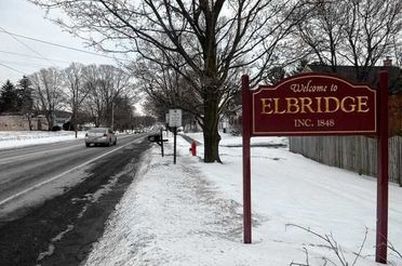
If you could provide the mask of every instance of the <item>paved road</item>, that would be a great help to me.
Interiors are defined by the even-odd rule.
[[[29,147],[0,151],[0,206],[10,202],[17,198],[29,193],[36,188],[48,183],[51,180],[63,177],[73,170],[83,166],[100,158],[116,151],[139,138],[143,138],[143,135],[122,135],[118,137],[118,145],[109,147],[94,147],[86,148],[84,144],[83,140],[76,140],[56,143],[43,145],[29,146]]]
[[[102,236],[106,221],[125,192],[140,172],[141,165],[146,164],[147,157],[146,152],[151,145],[145,138],[145,134],[135,135],[119,136],[117,146],[107,147],[96,147],[86,148],[82,140],[37,146],[5,151],[0,151],[0,265],[82,265],[97,239]]]

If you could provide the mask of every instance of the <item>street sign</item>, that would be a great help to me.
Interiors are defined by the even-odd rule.
[[[174,157],[173,155],[174,160],[174,164],[176,164],[176,144],[177,128],[181,126],[182,126],[182,110],[180,109],[170,109],[169,112],[169,127],[172,128],[174,135],[174,151],[173,149]]]
[[[169,127],[177,127],[175,128],[182,126],[182,110],[180,109],[170,109],[169,112]]]

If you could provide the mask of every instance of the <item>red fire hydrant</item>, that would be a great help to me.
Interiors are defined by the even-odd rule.
[[[196,156],[197,155],[196,150],[196,142],[193,140],[191,144],[191,148],[190,149],[192,156]]]

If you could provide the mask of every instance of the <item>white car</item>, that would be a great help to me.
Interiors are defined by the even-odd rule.
[[[90,147],[91,144],[98,145],[103,145],[107,146],[116,145],[117,141],[117,138],[114,133],[110,128],[92,128],[86,133],[85,138],[85,143],[86,147]]]

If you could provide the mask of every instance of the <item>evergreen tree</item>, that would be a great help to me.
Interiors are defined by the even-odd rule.
[[[1,97],[0,95],[1,100],[0,111],[1,113],[8,112],[14,112],[18,111],[18,94],[17,90],[14,85],[10,80],[7,80],[5,84],[2,86],[1,91]]]
[[[285,78],[286,74],[287,74],[284,68],[280,66],[276,66],[269,69],[269,70],[267,74],[266,82],[271,85],[275,84]]]
[[[309,60],[306,58],[301,58],[296,64],[295,68],[292,72],[291,70],[291,75],[294,75],[302,73],[305,69],[308,64],[309,64]]]
[[[29,123],[29,128],[31,131],[33,127],[31,119],[33,114],[33,98],[32,96],[33,90],[31,81],[25,76],[23,76],[23,78],[19,81],[18,98],[18,106],[19,110],[27,119]]]
[[[19,81],[18,98],[18,107],[19,109],[22,113],[31,112],[33,108],[33,98],[32,96],[33,90],[31,81],[25,76],[23,76],[23,78]]]

